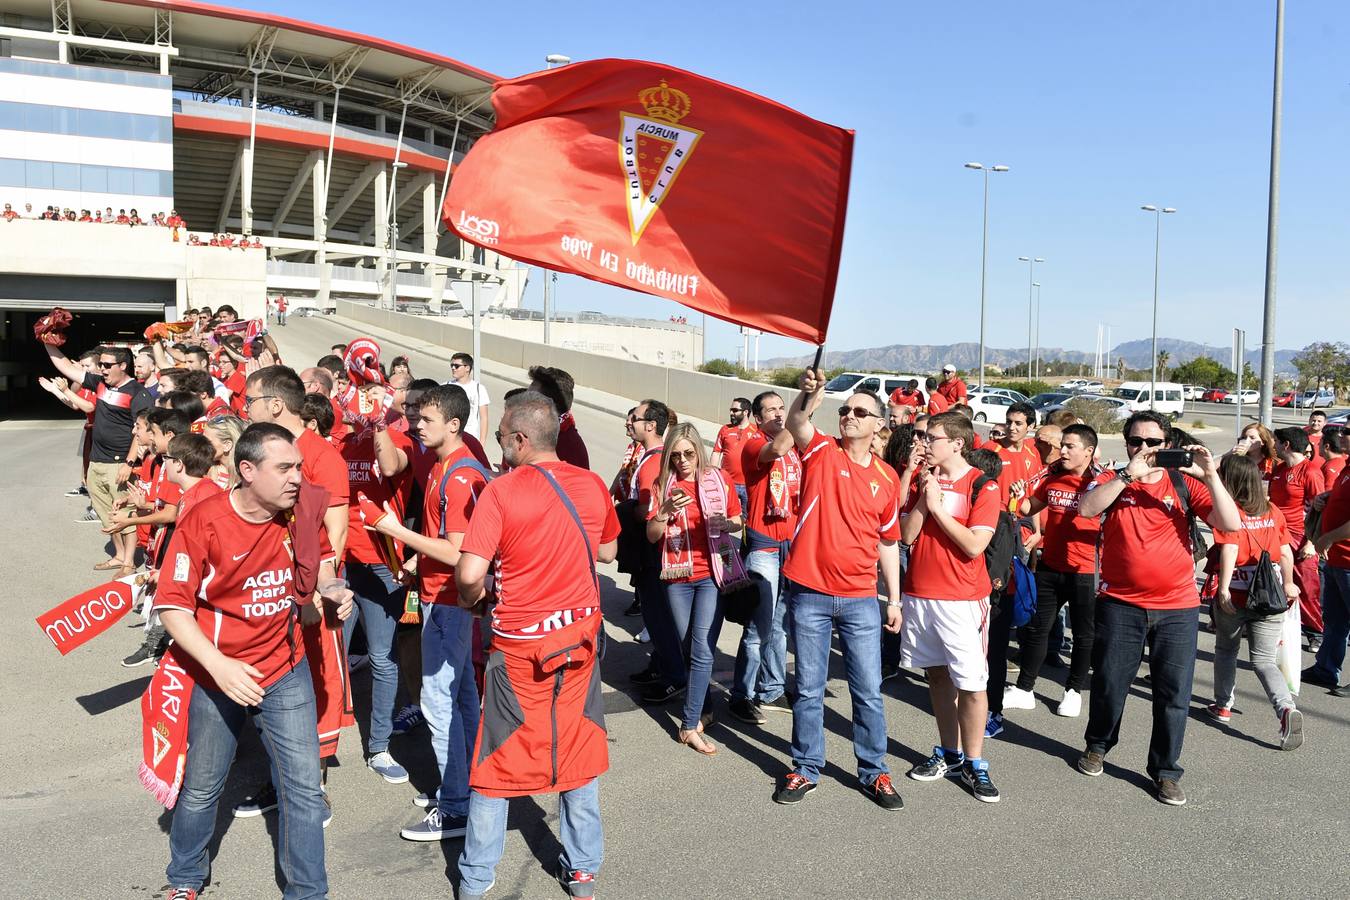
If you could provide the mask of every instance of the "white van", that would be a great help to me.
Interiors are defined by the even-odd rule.
[[[1132,411],[1145,411],[1151,408],[1175,421],[1184,413],[1183,384],[1168,382],[1157,382],[1155,387],[1150,381],[1123,382],[1111,395],[1124,401]],[[1150,386],[1154,387],[1153,403],[1150,405]]]
[[[897,375],[874,373],[845,372],[830,380],[825,386],[824,393],[827,398],[841,400],[845,400],[856,392],[869,392],[879,396],[884,404],[892,392],[907,385],[910,380],[918,380],[920,393],[924,393],[924,378],[916,375]]]

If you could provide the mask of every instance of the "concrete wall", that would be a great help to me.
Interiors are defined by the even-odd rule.
[[[752,398],[769,385],[621,359],[489,333],[485,328],[481,335],[482,357],[480,368],[494,372],[494,363],[516,369],[526,369],[532,365],[551,365],[570,372],[578,384],[619,396],[634,403],[647,397],[662,400],[679,413],[714,422],[725,422],[730,401],[737,396]],[[448,320],[404,314],[339,300],[338,315],[446,348],[446,354],[472,348],[472,332],[469,320]],[[794,389],[775,388],[790,403],[797,393]]]
[[[189,307],[207,306],[214,309],[223,304],[232,305],[242,319],[265,318],[266,290],[266,250],[211,247],[186,247],[185,256],[186,302]]]

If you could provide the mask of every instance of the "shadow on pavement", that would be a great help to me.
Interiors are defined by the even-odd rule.
[[[113,685],[96,692],[75,697],[76,701],[90,716],[97,716],[138,700],[144,693],[152,677],[147,675],[127,682]]]

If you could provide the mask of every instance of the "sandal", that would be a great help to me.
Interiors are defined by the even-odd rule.
[[[101,563],[95,564],[92,568],[97,571],[108,571],[123,568],[122,564],[116,559],[108,559]]]
[[[716,745],[704,737],[700,731],[687,731],[681,728],[678,732],[677,740],[699,753],[708,756],[713,756],[718,752]]]
[[[136,566],[132,565],[124,565],[119,567],[115,576],[114,580],[118,580],[133,575],[136,571]]]

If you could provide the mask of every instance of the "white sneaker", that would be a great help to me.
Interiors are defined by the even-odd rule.
[[[1064,717],[1077,717],[1081,714],[1082,700],[1081,692],[1072,689],[1067,689],[1062,700],[1055,709],[1055,714]]]
[[[1005,688],[1003,703],[1004,710],[1014,709],[1031,710],[1036,708],[1036,699],[1032,691],[1022,690],[1014,685],[1010,685]]]

